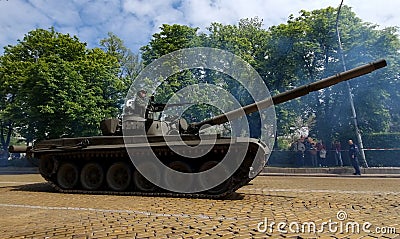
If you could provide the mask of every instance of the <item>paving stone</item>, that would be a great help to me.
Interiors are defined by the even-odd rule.
[[[155,238],[278,238],[352,238],[399,238],[400,227],[399,223],[400,207],[398,201],[400,194],[400,179],[348,178],[331,178],[283,177],[269,177],[263,176],[257,178],[250,184],[239,190],[240,199],[224,200],[195,199],[98,195],[64,194],[52,192],[47,184],[36,185],[29,190],[30,185],[23,185],[24,190],[20,190],[16,187],[0,187],[0,209],[2,213],[0,220],[0,238]],[[373,231],[377,227],[395,227],[397,232],[392,234],[356,233],[332,233],[325,226],[322,231],[314,234],[288,232],[283,234],[277,230],[277,223],[286,223],[286,231],[290,223],[304,223],[315,222],[319,231],[321,223],[338,222],[337,214],[341,209],[348,215],[346,222],[351,221],[360,223],[369,222]],[[0,175],[0,182],[22,181],[27,182],[29,176],[24,175],[23,181],[18,175]],[[272,231],[259,232],[257,227],[266,217],[274,226]],[[32,180],[38,181],[37,175],[33,175]]]

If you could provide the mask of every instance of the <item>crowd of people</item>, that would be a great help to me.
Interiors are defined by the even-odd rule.
[[[291,145],[291,149],[295,154],[295,160],[296,166],[301,167],[307,166],[316,167],[321,167],[336,166],[343,167],[342,152],[341,143],[337,140],[333,142],[330,149],[327,148],[323,141],[317,141],[310,137],[301,137]]]

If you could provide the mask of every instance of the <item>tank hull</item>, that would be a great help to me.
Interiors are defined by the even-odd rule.
[[[187,135],[178,136],[197,153],[204,150],[203,157],[189,158],[182,156],[171,150],[171,144],[178,144],[183,141],[173,141],[177,136],[132,136],[128,137],[118,136],[103,136],[76,138],[66,138],[51,140],[45,140],[37,143],[32,151],[34,157],[39,159],[39,170],[43,178],[47,180],[57,191],[65,193],[108,194],[151,196],[186,197],[195,198],[223,198],[250,182],[253,178],[259,174],[265,165],[270,152],[264,144],[255,139],[247,138],[239,138],[217,137],[213,143],[196,147],[200,141],[199,136]],[[194,173],[203,171],[221,162],[229,151],[236,155],[245,155],[240,164],[232,173],[229,178],[219,185],[208,190],[192,193],[179,193],[161,188],[145,179],[135,167],[130,158],[136,155],[143,157],[148,150],[143,150],[148,146],[161,162],[177,171]],[[226,160],[238,160],[228,158]],[[135,142],[131,144],[126,142]]]

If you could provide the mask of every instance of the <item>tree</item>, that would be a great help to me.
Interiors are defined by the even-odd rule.
[[[143,58],[146,65],[163,55],[182,48],[194,46],[204,46],[213,47],[229,51],[245,60],[255,68],[273,94],[285,91],[335,74],[343,70],[338,48],[335,25],[337,9],[332,7],[311,11],[302,10],[297,18],[291,15],[286,23],[271,27],[267,30],[262,28],[262,21],[257,18],[240,20],[237,25],[226,25],[219,23],[213,23],[206,29],[210,32],[206,34],[197,34],[197,29],[179,25],[163,25],[160,32],[155,34],[149,44],[142,48]],[[400,128],[399,117],[399,59],[396,55],[399,49],[398,29],[393,27],[381,29],[377,26],[363,21],[348,7],[344,6],[342,9],[340,29],[347,67],[349,69],[380,58],[385,58],[390,62],[387,68],[350,81],[359,117],[359,126],[363,132],[385,132]],[[276,106],[278,136],[289,135],[300,116],[303,122],[315,117],[315,124],[310,125],[310,133],[327,141],[339,137],[352,137],[354,133],[345,83],[334,86],[289,102]],[[235,93],[243,105],[252,102],[241,88],[216,72],[205,71],[208,75],[201,80],[210,83],[217,79],[223,80],[224,87]],[[192,70],[188,76],[170,81],[170,90],[179,88],[202,73]]]
[[[109,31],[108,38],[102,39],[100,42],[101,49],[107,53],[117,58],[118,62],[120,66],[120,71],[118,75],[119,79],[124,79],[128,82],[135,78],[142,68],[142,63],[139,58],[139,54],[134,54],[131,50],[127,48],[122,40],[117,36]]]
[[[268,70],[264,69],[265,55],[265,49],[271,35],[263,27],[263,21],[257,17],[254,18],[241,19],[237,25],[224,25],[220,23],[212,23],[208,30],[210,33],[206,39],[206,45],[212,47],[222,49],[230,52],[238,56],[252,66],[259,74],[269,89],[272,84],[268,82],[266,76]],[[248,85],[244,86],[239,83],[237,78],[233,80],[226,76],[220,76],[216,74],[211,76],[216,79],[222,79],[225,84],[225,88],[235,97],[242,106],[244,106],[255,102],[247,90],[249,89],[257,90],[254,81],[248,82]],[[250,128],[250,136],[256,138],[261,138],[261,119],[258,111],[247,116]],[[238,72],[243,70],[238,68],[236,75],[242,77],[243,80],[246,76],[246,72]]]
[[[277,84],[273,89],[282,89],[312,82],[336,73],[342,71],[340,57],[338,53],[338,45],[335,33],[335,26],[336,8],[329,8],[311,11],[301,11],[299,17],[290,16],[287,23],[269,28],[272,36],[267,52],[269,53],[265,65],[272,69],[269,75]],[[399,48],[399,39],[396,35],[396,28],[387,28],[380,31],[377,26],[364,22],[356,16],[349,7],[343,7],[340,29],[347,67],[349,69],[380,58],[385,58],[389,60],[390,67],[351,81],[356,106],[361,130],[365,132],[387,132],[393,123],[393,114],[389,107],[393,106],[388,99],[397,97],[393,90],[399,88],[381,84],[385,81],[393,86],[398,83],[398,59],[395,55]],[[305,119],[312,115],[316,115],[316,123],[311,133],[328,141],[340,135],[344,137],[352,137],[354,130],[352,129],[349,103],[344,83],[309,95],[283,105],[288,106],[284,112],[289,111],[301,116]],[[287,121],[282,124],[289,125]]]
[[[163,24],[160,28],[160,32],[153,34],[153,36],[149,43],[141,48],[143,62],[145,67],[152,62],[162,56],[181,49],[199,46],[203,46],[204,42],[202,36],[197,34],[198,28],[192,28],[188,26],[175,24],[173,25]],[[166,103],[168,100],[174,93],[187,86],[195,83],[198,75],[203,74],[197,69],[192,69],[188,70],[185,70],[169,77],[158,87],[155,96],[155,100],[158,102],[162,102]],[[199,108],[193,108],[187,112],[186,119],[198,120],[207,114],[207,107],[204,106]]]
[[[97,48],[91,49],[86,49],[86,44],[79,41],[77,37],[72,37],[67,34],[56,33],[53,28],[48,30],[37,29],[30,32],[14,46],[7,46],[3,55],[0,59],[0,67],[1,117],[3,124],[8,122],[29,142],[38,139],[59,137],[63,135],[78,136],[97,134],[99,122],[106,117],[116,116],[119,112],[120,104],[120,94],[125,88],[124,84],[118,77],[119,67],[116,57],[106,53]]]
[[[127,94],[128,90],[131,85],[134,78],[139,74],[142,69],[142,62],[139,58],[139,54],[135,54],[129,49],[125,46],[124,42],[113,33],[109,32],[108,34],[108,38],[103,39],[100,41],[100,45],[103,51],[107,54],[117,59],[119,67],[118,78],[122,85],[119,89],[119,91],[115,93],[115,100],[118,100],[119,108],[121,109]]]
[[[217,48],[228,51],[240,57],[255,66],[259,63],[254,57],[262,55],[263,38],[266,34],[266,31],[261,29],[262,21],[257,18],[253,19],[244,19],[239,22],[238,26],[234,25],[223,25],[218,23],[214,23],[208,28],[210,35],[202,34],[197,34],[197,29],[179,25],[162,25],[160,33],[154,34],[149,44],[141,48],[143,59],[146,65],[161,56],[180,49],[189,47],[202,46]],[[215,70],[207,69],[190,69],[168,79],[167,83],[163,84],[159,92],[159,99],[164,100],[168,99],[172,93],[186,86],[195,83],[203,83],[220,85],[231,92],[242,105],[253,103],[254,101],[239,83],[231,79],[231,77]],[[209,112],[217,113],[212,108],[203,107],[196,111],[190,111],[196,116],[196,120],[200,120],[206,117],[210,117]],[[257,117],[253,117],[254,121],[257,122]],[[258,125],[255,123],[250,126]]]
[[[141,48],[143,62],[145,67],[149,64],[154,60],[158,59],[162,56],[177,50],[201,45],[201,42],[197,34],[198,28],[192,28],[188,26],[176,24],[172,25],[164,24],[160,28],[160,32],[153,34],[152,38],[149,43]]]

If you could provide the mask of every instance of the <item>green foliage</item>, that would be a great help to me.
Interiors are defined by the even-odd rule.
[[[206,45],[205,35],[197,34],[197,28],[191,28],[187,26],[177,25],[170,25],[164,24],[161,28],[159,33],[154,34],[149,44],[141,48],[144,65],[148,65],[154,60],[164,55],[180,49],[192,47],[197,47]],[[206,69],[187,69],[170,76],[161,83],[154,94],[156,102],[161,102],[165,103],[176,93],[180,90],[188,86],[192,86],[198,83],[202,83],[206,84],[211,83],[220,83],[220,85],[224,85],[223,80],[229,77],[221,73]],[[185,111],[184,116],[189,122],[195,121],[199,121],[220,113],[211,105],[204,104],[191,107]],[[176,95],[181,99],[180,102],[192,103],[193,101],[198,100],[202,102],[212,102],[212,99],[207,98],[207,93],[202,89],[197,87],[189,99],[185,99],[182,95]]]
[[[160,56],[175,50],[193,46],[206,46],[227,50],[239,56],[253,66],[259,73],[270,90],[274,94],[333,75],[343,70],[336,33],[336,24],[337,8],[329,8],[311,11],[302,10],[297,18],[291,15],[286,23],[271,27],[267,30],[262,28],[262,21],[257,18],[251,19],[243,19],[236,25],[224,25],[220,23],[212,23],[208,29],[209,34],[197,34],[197,28],[177,25],[163,25],[160,33],[154,34],[152,39],[148,45],[142,48],[144,61],[148,63]],[[386,132],[400,129],[399,100],[399,59],[397,55],[400,48],[400,41],[397,33],[398,29],[393,27],[380,29],[375,25],[363,22],[349,7],[343,6],[339,23],[339,27],[347,69],[381,58],[388,59],[389,67],[351,81],[352,92],[358,115],[358,120],[360,128],[363,133],[374,132]],[[311,128],[311,134],[328,142],[343,135],[354,138],[354,132],[347,89],[345,84],[340,84],[277,106],[276,107],[278,124],[277,131],[280,136],[288,135],[293,133],[292,127],[300,117],[305,121],[311,117],[315,117],[315,123]],[[209,83],[219,77],[231,92],[236,92],[243,105],[250,102],[244,98],[241,89],[226,78],[219,76],[215,73],[209,73]],[[174,91],[193,81],[197,73],[192,71],[190,77],[181,77],[170,82]]]
[[[122,81],[117,77],[118,71],[118,63],[115,57],[98,49],[86,49],[86,44],[81,42],[75,37],[71,37],[67,34],[56,33],[53,28],[49,30],[37,29],[28,33],[17,45],[5,47],[5,54],[0,58],[1,104],[2,119],[12,122],[21,135],[29,141],[45,138],[55,138],[64,135],[76,136],[97,134],[99,121],[106,117],[115,116],[119,113],[120,99],[120,92],[124,91],[125,87]]]
[[[238,25],[224,25],[217,23],[213,23],[208,29],[210,34],[197,34],[197,29],[179,25],[162,25],[160,33],[154,34],[149,44],[141,48],[143,59],[146,66],[153,60],[163,55],[173,51],[189,47],[198,47],[203,46],[217,48],[229,51],[242,58],[255,67],[261,70],[263,51],[264,39],[267,35],[265,30],[261,28],[263,23],[257,18],[253,19],[244,19],[240,21]],[[172,93],[194,83],[216,84],[231,92],[242,105],[245,105],[253,102],[249,95],[245,91],[244,87],[227,75],[220,72],[207,69],[190,69],[170,77],[158,90],[156,96],[156,100],[160,101],[164,101],[170,97]],[[196,109],[192,109],[186,113],[195,115],[197,121],[210,117],[210,115],[216,114],[211,107],[203,106]],[[250,117],[250,121],[254,121],[253,125],[257,124],[257,113],[256,116]],[[212,101],[216,99],[214,99],[207,99]]]
[[[139,58],[139,54],[134,53],[124,45],[124,42],[113,33],[109,32],[108,34],[108,38],[103,39],[100,41],[100,45],[103,51],[110,55],[115,57],[118,61],[120,68],[118,75],[119,78],[124,81],[125,85],[126,83],[128,88],[134,78],[138,75],[142,68],[142,63]],[[122,92],[125,93],[127,92]]]
[[[162,56],[177,50],[181,49],[195,46],[199,46],[199,37],[197,33],[198,28],[192,28],[187,26],[175,24],[173,25],[163,24],[160,28],[160,33],[155,33],[149,43],[141,48],[143,62],[146,67],[149,64],[154,60],[159,58]]]
[[[400,133],[374,133],[368,134],[363,135],[364,147],[368,149],[365,151],[366,156],[369,166],[383,166],[400,167],[400,160],[398,156],[400,151]],[[388,150],[368,150],[369,149],[390,149]]]
[[[274,145],[275,148],[279,150],[289,150],[293,142],[294,141],[290,138],[288,138],[278,137],[277,140],[276,145]]]
[[[365,134],[363,138],[364,142],[364,147],[367,148],[399,148],[400,150],[400,133],[372,133],[370,134]]]
[[[398,110],[391,110],[398,107],[393,105],[392,99],[398,99],[398,76],[399,63],[396,55],[399,50],[399,39],[396,33],[396,28],[388,28],[380,30],[374,25],[362,22],[350,8],[345,6],[342,10],[339,25],[347,69],[381,58],[386,58],[390,64],[387,68],[351,81],[352,91],[358,115],[359,126],[363,132],[386,132],[397,127]],[[299,17],[290,16],[287,23],[276,26],[270,28],[271,38],[265,67],[272,70],[268,76],[275,83],[272,89],[283,91],[296,85],[306,84],[337,73],[343,71],[342,64],[338,51],[335,20],[337,9],[327,8],[310,12],[301,11]],[[316,118],[316,124],[311,133],[323,139],[328,141],[340,135],[346,135],[353,130],[350,107],[347,90],[344,83],[284,104],[277,107],[278,123],[278,135],[285,135],[290,133],[285,126],[294,120],[288,116],[288,112],[300,115],[305,119],[314,114]]]
[[[186,26],[176,24],[172,25],[164,24],[160,28],[161,32],[153,34],[153,37],[147,45],[141,48],[143,63],[145,67],[153,61],[161,57],[162,56],[180,49],[196,46],[196,42],[198,42],[197,28],[193,28]],[[194,83],[194,71],[188,70],[171,76],[157,89],[157,93],[155,95],[157,102],[166,102],[171,97],[173,93],[185,87]]]
[[[262,28],[262,20],[256,18],[250,19],[241,19],[237,25],[224,25],[220,23],[212,23],[208,30],[210,33],[207,37],[206,46],[225,50],[235,54],[250,64],[257,70],[261,70],[261,64],[260,60],[264,57],[264,47],[266,43],[266,39],[268,38],[268,32]]]

